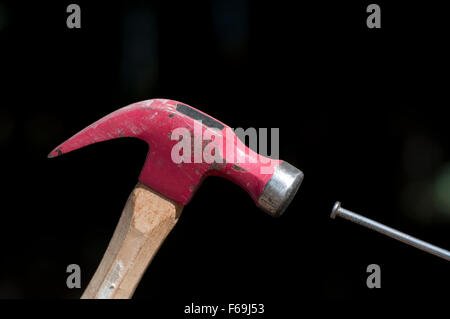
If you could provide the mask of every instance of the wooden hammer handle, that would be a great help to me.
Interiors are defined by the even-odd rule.
[[[131,298],[144,272],[166,237],[177,222],[184,207],[166,198],[139,182],[130,195],[121,216],[112,238],[100,264],[81,298],[86,299],[124,299]]]

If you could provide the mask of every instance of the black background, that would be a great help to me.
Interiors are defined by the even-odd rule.
[[[297,312],[302,303],[313,301],[358,301],[415,298],[428,301],[449,297],[450,274],[447,262],[346,221],[328,218],[335,200],[340,200],[344,207],[448,249],[450,220],[450,164],[448,101],[449,48],[445,10],[438,2],[378,1],[382,11],[382,29],[366,28],[366,1],[336,1],[305,3],[218,1],[207,2],[143,2],[125,3],[77,1],[81,8],[81,29],[66,28],[67,2],[1,2],[0,47],[0,138],[2,180],[0,298],[79,298],[83,290],[66,288],[66,266],[75,262],[82,269],[82,288],[86,287],[105,250],[127,198],[135,184],[147,152],[145,142],[126,138],[94,145],[53,160],[46,155],[62,141],[113,110],[138,101],[158,97],[174,99],[196,107],[232,127],[280,127],[280,157],[304,171],[305,179],[295,199],[282,218],[274,219],[259,211],[244,190],[224,179],[210,178],[204,182],[146,273],[133,298],[146,300],[148,316],[167,309],[181,316],[186,304],[264,303],[268,314]],[[366,288],[366,267],[375,262],[382,270],[381,289]]]

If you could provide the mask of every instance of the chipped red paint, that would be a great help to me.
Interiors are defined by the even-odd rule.
[[[57,147],[48,156],[55,157],[94,143],[122,137],[134,137],[139,138],[147,142],[149,146],[149,151],[139,179],[142,183],[180,204],[184,205],[188,203],[200,185],[204,177],[212,175],[224,177],[239,185],[247,191],[255,202],[256,202],[273,174],[274,168],[280,164],[281,160],[274,160],[265,158],[265,162],[260,161],[263,157],[249,149],[234,135],[234,141],[228,145],[234,147],[235,152],[245,152],[244,161],[237,163],[226,151],[227,145],[225,132],[228,126],[218,121],[226,127],[220,131],[223,136],[223,154],[219,155],[224,159],[224,163],[184,163],[178,164],[172,161],[171,154],[172,148],[178,141],[170,140],[171,132],[177,128],[184,127],[194,132],[194,120],[186,115],[176,110],[177,101],[161,99],[153,99],[132,104],[116,111],[106,116],[82,130]],[[261,174],[261,167],[269,168],[270,174]],[[207,130],[214,130],[206,125],[201,125],[202,134]],[[208,115],[198,110],[202,114]]]

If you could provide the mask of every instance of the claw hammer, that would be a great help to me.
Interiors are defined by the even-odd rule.
[[[160,99],[153,99],[129,105],[105,116],[76,134],[58,146],[49,155],[50,159],[91,144],[117,138],[132,137],[144,140],[150,148],[136,186],[128,198],[117,226],[102,260],[88,286],[82,295],[83,299],[122,299],[131,298],[144,272],[165,239],[177,222],[185,205],[189,202],[206,176],[225,177],[245,189],[258,207],[270,215],[276,217],[281,215],[293,199],[303,179],[303,172],[286,162],[262,156],[245,146],[227,125],[192,107],[174,100]],[[190,139],[194,141],[194,161],[191,154],[181,156],[183,161],[173,160],[181,155],[175,151],[179,142]],[[210,157],[201,156],[195,160],[197,151]],[[173,134],[181,130],[187,134]],[[199,143],[195,143],[199,138],[203,139]],[[202,136],[209,136],[206,140]]]

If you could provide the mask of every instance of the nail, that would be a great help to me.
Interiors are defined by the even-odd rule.
[[[442,258],[450,262],[450,252],[446,250],[411,236],[399,231],[370,219],[350,211],[341,207],[341,202],[336,202],[332,210],[330,217],[333,219],[337,216],[348,220],[368,228],[395,239],[419,249]]]

